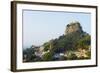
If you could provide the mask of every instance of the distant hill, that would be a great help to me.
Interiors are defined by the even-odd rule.
[[[78,42],[83,39],[87,37],[88,37],[88,43],[90,46],[90,35],[82,30],[81,24],[78,22],[72,22],[70,23],[66,26],[65,33],[64,35],[59,36],[59,38],[53,39],[48,42],[44,43],[45,49],[46,50],[50,50],[51,49],[55,52],[63,52],[67,50],[73,50],[77,49]]]
[[[90,59],[91,57],[91,52],[90,48],[91,50],[90,44],[91,46],[91,36],[87,33],[84,31],[83,30],[81,24],[79,22],[75,21],[76,22],[72,22],[68,24],[67,25],[65,31],[66,32],[57,38],[49,40],[51,41],[46,42],[42,45],[37,47],[35,46],[33,46],[28,49],[23,51],[24,55],[23,54],[24,58],[23,56],[25,62],[29,62],[40,61],[48,61],[63,60],[69,60],[84,59]]]

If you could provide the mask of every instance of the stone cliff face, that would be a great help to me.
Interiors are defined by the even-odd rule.
[[[65,31],[65,35],[66,35],[73,32],[81,32],[79,33],[83,32],[82,28],[79,22],[75,21],[76,22],[72,22],[67,25]]]

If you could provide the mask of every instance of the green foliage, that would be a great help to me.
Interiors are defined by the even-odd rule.
[[[68,60],[73,60],[77,59],[77,56],[75,54],[71,54],[68,58]]]
[[[91,43],[91,39],[89,35],[86,35],[86,36],[82,38],[78,41],[77,46],[79,48],[85,49],[89,49],[90,43]]]
[[[54,42],[51,43],[52,44],[52,48],[50,48],[54,51],[55,51],[59,49],[67,50],[71,50],[75,49],[76,44],[77,42],[80,38],[81,34],[79,32],[75,32],[70,34],[61,36],[57,39],[52,41]],[[50,46],[50,42],[49,45]]]
[[[45,51],[50,50],[53,52],[55,52],[59,50],[59,49],[63,49],[64,51],[69,50],[74,50],[80,48],[84,48],[85,49],[89,48],[90,42],[91,42],[90,35],[88,35],[82,32],[81,33],[79,32],[75,32],[71,33],[67,35],[63,35],[61,36],[57,39],[52,40],[44,44],[44,49]]]
[[[91,57],[91,51],[89,51],[85,54],[87,54],[87,59],[90,59]]]
[[[25,56],[26,54],[26,61],[31,61],[34,53],[34,50],[31,48],[26,48],[28,49],[24,49],[23,52],[23,59],[25,59],[24,55]]]
[[[44,43],[43,47],[44,45],[44,51],[48,51],[50,47],[50,43],[46,42],[48,43]]]
[[[48,61],[52,60],[52,58],[53,54],[49,52],[43,55],[43,59],[44,61]]]

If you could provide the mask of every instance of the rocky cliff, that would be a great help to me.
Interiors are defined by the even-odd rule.
[[[79,22],[75,21],[70,23],[66,26],[65,32],[65,36],[66,35],[73,32],[78,32],[82,33],[83,31],[81,26]]]

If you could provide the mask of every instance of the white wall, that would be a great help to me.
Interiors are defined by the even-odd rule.
[[[10,5],[10,1],[12,0],[0,0],[0,73],[12,73],[10,70],[10,7],[11,9]],[[85,68],[69,69],[55,70],[41,71],[35,71],[34,73],[50,73],[56,72],[61,73],[88,73],[86,72],[91,73],[99,73],[100,71],[100,64],[99,67]],[[99,9],[100,7],[99,3],[100,4],[99,0],[98,1],[96,0],[30,0],[33,1],[48,2],[62,3],[77,4],[92,5],[99,5]],[[99,56],[100,54],[100,49],[98,48]],[[25,72],[28,73],[33,73],[31,70],[31,72]],[[100,30],[100,25],[97,26],[99,26],[98,29],[99,27],[99,32]],[[100,56],[99,58],[99,65],[100,63]],[[99,39],[98,40],[98,42],[99,44],[100,42],[99,43],[100,38]],[[100,37],[100,34],[99,34],[98,38],[99,37]],[[100,13],[100,9],[99,12],[97,13]],[[99,24],[100,22],[100,21],[99,21],[98,25]],[[100,16],[100,14],[97,15]],[[21,73],[23,73],[22,71]]]

